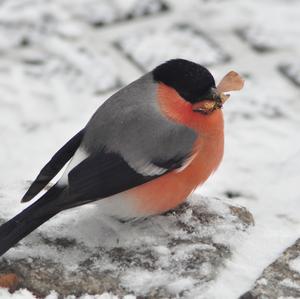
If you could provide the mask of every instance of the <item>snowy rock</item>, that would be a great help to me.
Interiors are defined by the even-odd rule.
[[[240,299],[261,299],[284,298],[300,298],[300,238],[294,244],[283,252],[281,256],[264,270],[261,276],[256,282],[252,290],[240,297]]]
[[[52,289],[64,296],[72,294],[79,296],[86,293],[91,294],[100,294],[106,292],[110,292],[121,297],[127,294],[132,294],[141,298],[164,298],[185,297],[192,288],[205,286],[217,277],[219,271],[231,254],[233,244],[253,223],[252,215],[244,208],[230,205],[214,198],[204,198],[194,195],[189,202],[174,210],[165,214],[138,221],[122,223],[116,221],[110,222],[106,219],[106,224],[97,222],[98,227],[95,226],[93,209],[88,209],[90,216],[86,215],[86,222],[74,222],[79,209],[57,217],[53,221],[32,234],[15,248],[10,250],[0,261],[0,274],[15,273],[18,278],[18,288],[27,288],[35,294],[42,297],[48,295]],[[83,207],[80,216],[86,212]]]

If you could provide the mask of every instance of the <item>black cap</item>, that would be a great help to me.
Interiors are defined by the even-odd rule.
[[[211,73],[204,67],[196,63],[183,59],[172,59],[156,67],[153,71],[153,77],[155,81],[163,83],[173,88],[187,101],[194,103],[203,100],[205,95],[209,92],[212,87],[215,87],[215,81]]]

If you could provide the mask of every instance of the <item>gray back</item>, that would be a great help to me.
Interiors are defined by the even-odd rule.
[[[142,161],[163,160],[168,160],[178,156],[181,157],[191,152],[197,134],[191,129],[173,122],[162,115],[156,99],[158,83],[153,82],[152,73],[148,73],[116,93],[105,102],[95,113],[85,128],[85,135],[83,141],[83,146],[88,153],[93,153],[104,149],[108,152],[112,152],[121,154],[127,162],[138,160]]]

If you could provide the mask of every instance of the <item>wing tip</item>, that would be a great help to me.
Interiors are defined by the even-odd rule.
[[[31,194],[25,193],[21,200],[21,203],[27,202],[31,200],[33,197]]]

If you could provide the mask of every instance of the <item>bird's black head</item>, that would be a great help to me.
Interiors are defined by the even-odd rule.
[[[163,83],[175,89],[179,94],[184,99],[192,104],[208,98],[211,96],[213,90],[215,90],[215,82],[214,78],[210,72],[204,67],[196,63],[187,60],[181,59],[174,59],[166,62],[156,67],[153,71],[153,77],[155,81]]]

